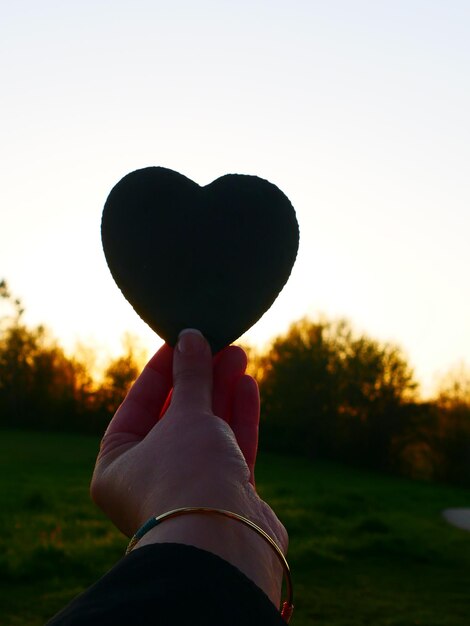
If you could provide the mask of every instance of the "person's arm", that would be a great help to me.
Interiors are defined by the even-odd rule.
[[[184,331],[175,350],[166,345],[161,348],[145,368],[111,422],[103,439],[91,486],[92,497],[120,530],[130,537],[150,518],[180,507],[201,506],[228,510],[246,517],[262,528],[285,552],[287,548],[287,533],[269,506],[259,498],[254,487],[254,469],[256,460],[259,418],[259,396],[255,381],[245,374],[246,356],[242,350],[233,346],[225,349],[213,360],[208,344],[198,331]],[[243,587],[262,604],[268,601],[268,612],[274,608],[274,623],[278,622],[282,569],[274,552],[255,532],[234,521],[216,516],[189,515],[166,521],[147,533],[128,556],[116,566],[115,571],[140,561],[143,570],[154,562],[158,571],[162,552],[170,544],[191,560],[204,562],[204,567],[215,568],[218,597],[231,597],[230,590],[244,598]],[[205,576],[198,576],[196,567],[178,572],[182,583],[189,578],[197,589]],[[220,593],[220,584],[224,585],[225,576],[232,581],[225,595]],[[188,585],[178,589],[183,602]],[[226,610],[231,611],[238,600],[235,596]],[[154,585],[159,585],[158,576],[152,576]]]
[[[107,574],[74,600],[52,619],[47,626],[256,626],[286,626],[277,609],[265,594],[254,583],[226,561],[209,552],[184,544],[163,543],[150,545],[132,552],[116,564]]]

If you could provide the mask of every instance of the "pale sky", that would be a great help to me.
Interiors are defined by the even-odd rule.
[[[46,323],[65,346],[71,349],[76,341],[95,342],[102,351],[118,352],[122,333],[132,331],[153,351],[160,343],[123,298],[107,269],[100,241],[101,211],[110,189],[127,172],[153,164],[175,169],[203,185],[226,173],[254,174],[270,180],[284,191],[296,209],[301,231],[300,252],[291,279],[273,307],[244,338],[259,346],[304,315],[348,318],[358,330],[380,340],[397,342],[404,350],[426,394],[431,391],[436,376],[463,360],[470,364],[470,36],[470,1],[434,0],[223,1],[37,1],[1,2],[0,8],[0,274],[25,304],[29,323]]]

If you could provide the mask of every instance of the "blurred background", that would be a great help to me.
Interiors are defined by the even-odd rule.
[[[225,173],[255,174],[276,184],[293,202],[300,226],[300,251],[290,279],[274,306],[241,339],[262,392],[261,487],[289,522],[294,562],[303,574],[299,624],[464,624],[468,616],[464,601],[470,569],[469,544],[439,519],[441,507],[470,504],[470,295],[469,291],[470,161],[470,5],[463,0],[329,1],[130,1],[25,2],[0,3],[0,424],[3,434],[5,537],[10,536],[13,510],[19,544],[5,543],[0,578],[6,583],[4,624],[42,623],[30,612],[19,622],[11,588],[47,579],[50,590],[37,589],[38,609],[46,618],[97,575],[83,563],[99,550],[98,567],[108,568],[121,548],[120,539],[86,503],[86,481],[99,435],[145,361],[162,343],[124,300],[107,267],[100,241],[101,212],[110,189],[129,171],[155,164],[174,169],[204,186]],[[71,489],[84,496],[80,510],[65,509],[83,522],[58,522]],[[22,522],[25,512],[36,516],[34,540]],[[407,563],[408,583],[400,582],[399,551]],[[59,569],[71,575],[65,590],[54,577]],[[85,533],[89,553],[75,544]],[[405,599],[402,614],[396,612],[397,598]],[[358,606],[357,595],[376,599]],[[342,592],[344,614],[335,599]],[[444,576],[449,587],[436,591]]]
[[[470,160],[468,3],[347,1],[314,2],[140,1],[61,3],[48,1],[3,4],[0,15],[1,84],[2,88],[0,205],[2,213],[0,273],[24,301],[28,322],[48,324],[67,349],[73,349],[77,340],[93,342],[100,349],[117,353],[123,331],[133,331],[153,351],[157,341],[124,300],[110,277],[100,244],[100,215],[108,193],[122,175],[144,166],[159,165],[175,169],[203,185],[226,173],[249,173],[266,178],[284,190],[296,209],[301,229],[300,253],[291,280],[272,309],[246,337],[260,346],[304,314],[348,317],[357,328],[383,340],[398,342],[407,354],[425,394],[433,393],[435,377],[466,358],[470,349],[470,299],[467,286],[470,252],[468,244],[470,190],[468,175]]]

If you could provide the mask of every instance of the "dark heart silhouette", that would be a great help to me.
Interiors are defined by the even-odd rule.
[[[171,345],[175,345],[179,332],[185,328],[197,328],[206,336],[214,353],[235,340],[256,322],[272,304],[288,279],[297,254],[299,233],[295,212],[289,200],[276,186],[258,177],[243,175],[226,175],[203,187],[177,172],[160,167],[149,167],[128,174],[111,190],[103,211],[101,230],[104,250],[111,273],[124,295],[145,322]]]

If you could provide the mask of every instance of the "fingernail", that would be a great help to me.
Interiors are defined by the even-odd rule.
[[[189,328],[180,332],[178,339],[177,347],[180,352],[186,354],[197,354],[201,353],[206,349],[207,343],[200,331],[196,329]]]

